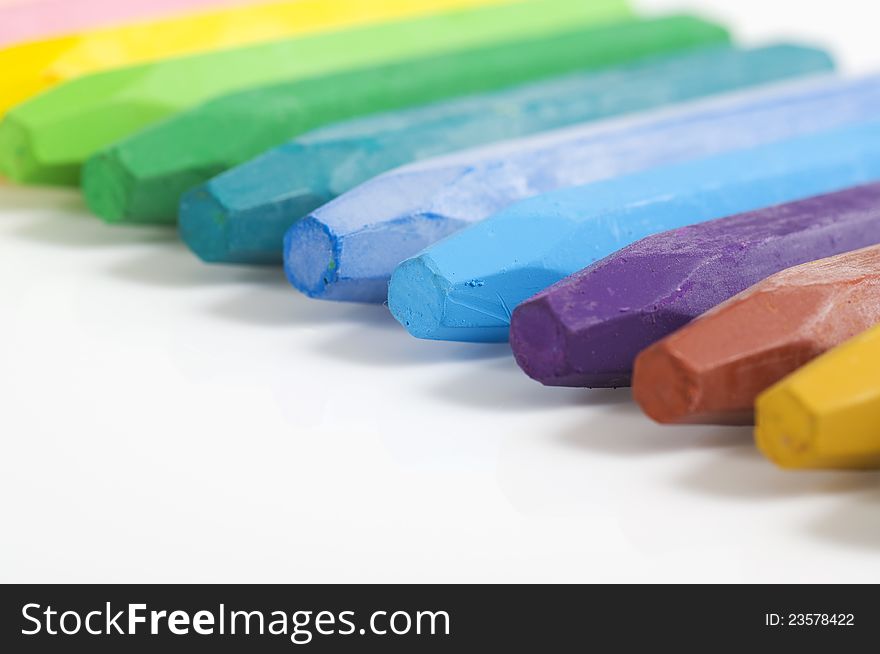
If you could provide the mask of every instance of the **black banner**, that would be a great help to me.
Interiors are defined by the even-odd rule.
[[[350,586],[59,586],[2,586],[0,651],[7,652],[258,652],[333,652],[350,651],[431,652],[505,648],[541,652],[572,651],[573,647],[613,646],[629,649],[646,644],[682,651],[712,651],[738,645],[876,646],[880,635],[880,603],[875,586]]]

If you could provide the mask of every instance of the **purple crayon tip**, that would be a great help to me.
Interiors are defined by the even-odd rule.
[[[549,288],[520,305],[512,314],[511,343],[518,363],[528,375],[546,385],[592,387],[629,386],[634,361],[639,352],[724,301],[765,278],[787,267],[880,243],[880,184],[872,184],[660,233],[638,241]]]

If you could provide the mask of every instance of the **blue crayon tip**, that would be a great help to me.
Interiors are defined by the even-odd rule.
[[[394,317],[414,336],[425,339],[470,342],[504,342],[508,340],[511,316],[513,308],[497,290],[491,280],[477,277],[465,279],[452,267],[442,265],[427,252],[400,264],[393,273],[388,290],[389,309]],[[541,290],[559,279],[552,272],[529,268],[517,271],[509,271],[506,281],[523,289]]]
[[[323,297],[326,288],[335,281],[338,268],[339,251],[337,238],[327,227],[310,215],[286,233],[284,239],[284,269],[290,283],[303,293],[310,297]]]
[[[374,193],[367,184],[320,208],[291,227],[285,236],[284,255],[285,272],[294,287],[312,298],[336,301],[382,303],[387,297],[390,272],[396,264],[429,245],[458,230],[462,222],[441,213],[426,212],[378,221],[372,220],[375,214],[393,214],[396,205],[406,206],[409,194],[403,187],[396,193]],[[437,185],[446,182],[446,177],[436,177],[431,181]],[[335,217],[333,221],[327,220],[328,215]]]
[[[431,339],[443,339],[447,334],[443,326],[446,302],[451,286],[439,272],[429,257],[416,257],[401,264],[402,274],[392,278],[389,289],[393,287],[393,296],[405,299],[399,305],[389,306],[395,318],[413,334],[420,338]]]

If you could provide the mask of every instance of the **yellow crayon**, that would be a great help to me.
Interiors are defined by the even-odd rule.
[[[472,7],[509,4],[522,0],[290,0],[285,2],[238,7],[116,27],[96,29],[65,36],[11,46],[0,50],[0,68],[2,80],[0,87],[0,117],[17,104],[61,82],[86,74],[114,68],[212,50],[228,48],[325,31]],[[610,6],[624,16],[625,4],[620,2]]]
[[[864,469],[880,468],[880,335],[880,325],[840,345],[784,379],[758,397],[756,405],[756,438],[758,446],[765,455],[780,466],[788,468],[831,468]]]

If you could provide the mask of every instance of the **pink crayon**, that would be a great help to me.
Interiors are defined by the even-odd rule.
[[[42,39],[88,29],[169,16],[182,13],[247,4],[254,4],[262,0],[12,0],[0,0],[0,47],[25,41]]]

